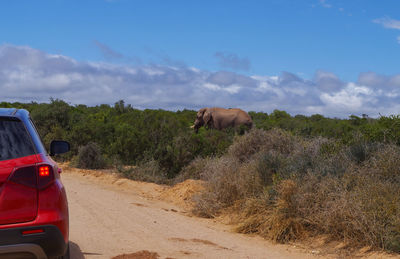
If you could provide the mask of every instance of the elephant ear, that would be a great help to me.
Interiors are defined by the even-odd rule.
[[[205,125],[208,125],[212,118],[212,115],[210,111],[208,110],[207,109],[204,113],[203,118]]]

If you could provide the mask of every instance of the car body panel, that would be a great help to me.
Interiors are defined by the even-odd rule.
[[[24,249],[29,248],[26,244],[37,244],[49,257],[62,256],[67,251],[69,235],[69,223],[68,204],[65,189],[61,181],[58,166],[48,154],[43,145],[36,129],[27,111],[22,109],[0,109],[0,118],[7,118],[16,119],[23,122],[24,126],[30,137],[35,150],[35,154],[14,159],[4,160],[0,161],[0,254],[6,254],[10,247],[10,253],[18,253],[18,247],[21,248],[20,252],[25,253]],[[25,184],[23,176],[22,182],[16,181],[14,173],[21,168],[24,170],[31,167],[35,168],[36,185],[32,186]],[[46,165],[51,169],[52,177],[50,182],[43,187],[39,184],[41,180],[38,172],[39,166]],[[24,236],[21,231],[31,230],[32,229],[42,229],[45,231],[40,234]]]
[[[38,206],[38,189],[9,181],[14,172],[20,167],[33,166],[38,162],[38,155],[31,155],[29,156],[8,160],[0,161],[0,225],[15,223],[20,223],[34,220],[36,218]]]

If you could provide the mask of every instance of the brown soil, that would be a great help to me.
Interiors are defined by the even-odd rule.
[[[190,211],[194,204],[192,200],[193,195],[199,192],[204,189],[204,182],[199,180],[192,180],[190,179],[183,182],[179,183],[174,186],[170,188],[166,188],[166,189],[162,191],[159,197],[163,200],[174,204],[186,209]]]
[[[119,255],[112,258],[113,259],[158,259],[159,257],[159,255],[158,254],[154,252],[150,252],[146,250],[145,250],[134,253]]]

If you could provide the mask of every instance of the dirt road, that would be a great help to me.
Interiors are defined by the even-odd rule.
[[[152,184],[135,182],[102,175],[85,174],[69,169],[63,169],[62,178],[67,190],[70,210],[70,234],[72,258],[111,258],[118,255],[133,253],[144,250],[157,253],[161,259],[168,258],[316,258],[320,257],[311,252],[288,245],[279,245],[270,243],[260,238],[248,236],[230,232],[229,227],[208,219],[203,219],[188,216],[182,209],[162,201],[158,197],[164,187]],[[129,258],[138,258],[133,256]]]

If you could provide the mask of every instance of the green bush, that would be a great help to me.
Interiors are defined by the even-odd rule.
[[[99,169],[106,168],[107,164],[101,152],[100,148],[96,143],[92,142],[91,142],[86,145],[79,148],[78,154],[74,160],[72,164],[77,167],[79,168],[88,169]]]

